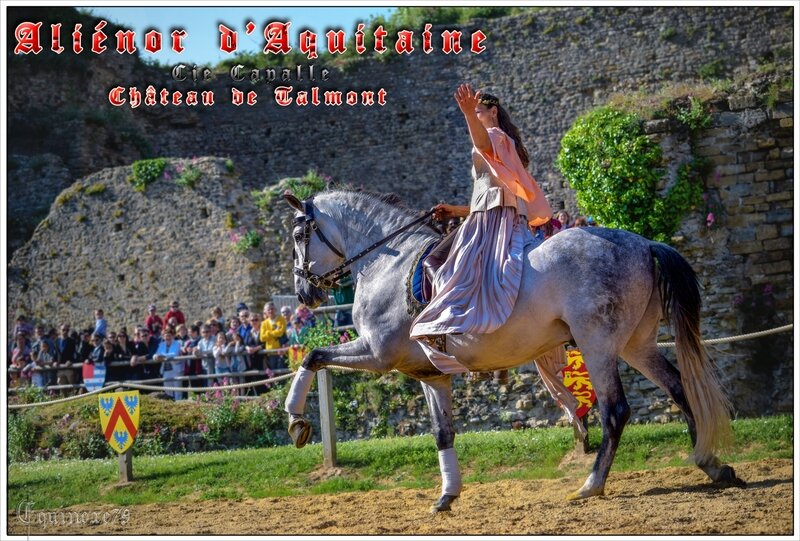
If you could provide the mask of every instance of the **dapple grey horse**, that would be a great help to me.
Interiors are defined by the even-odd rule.
[[[665,391],[684,413],[694,449],[693,460],[715,482],[743,486],[730,466],[722,464],[714,454],[731,439],[728,405],[700,339],[699,325],[701,300],[696,276],[688,263],[672,248],[626,231],[594,227],[566,229],[536,247],[526,247],[523,277],[516,304],[507,322],[493,333],[447,336],[447,350],[471,371],[490,371],[518,366],[573,340],[582,352],[597,398],[604,433],[594,465],[584,485],[571,496],[577,499],[602,494],[630,410],[624,394],[617,366],[619,356]],[[295,247],[295,285],[299,300],[314,309],[327,299],[326,289],[348,266],[357,285],[352,315],[359,337],[354,341],[310,351],[294,379],[285,405],[290,417],[289,431],[298,448],[307,442],[312,426],[301,416],[314,372],[332,365],[383,373],[395,370],[420,380],[429,409],[439,454],[444,488],[432,511],[447,510],[462,490],[453,448],[455,433],[451,404],[451,376],[440,373],[428,360],[418,343],[408,338],[412,319],[407,306],[407,277],[422,247],[437,237],[437,231],[423,223],[396,233],[417,216],[387,196],[351,191],[325,191],[302,203],[288,192],[283,196],[296,211],[293,232]],[[662,314],[675,331],[679,372],[656,348],[656,338]],[[442,461],[443,454],[449,450],[452,461]]]

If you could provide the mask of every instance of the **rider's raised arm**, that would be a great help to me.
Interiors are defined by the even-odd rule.
[[[481,152],[489,155],[493,155],[493,147],[488,132],[479,119],[476,112],[476,108],[480,99],[480,92],[473,92],[470,86],[466,84],[462,84],[454,95],[459,107],[462,112],[467,123],[470,135],[474,146]]]

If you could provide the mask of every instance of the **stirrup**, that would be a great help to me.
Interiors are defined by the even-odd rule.
[[[443,353],[447,353],[446,346],[446,334],[441,334],[437,335],[427,335],[422,337],[426,343],[428,343],[432,347]]]

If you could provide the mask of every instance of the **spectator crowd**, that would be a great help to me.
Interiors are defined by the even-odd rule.
[[[278,352],[263,352],[303,343],[308,329],[316,324],[316,316],[303,304],[293,310],[285,305],[279,311],[273,302],[265,303],[262,315],[250,310],[245,303],[239,303],[227,318],[219,305],[211,308],[208,319],[188,322],[177,301],[173,301],[162,317],[155,304],[150,304],[144,321],[129,333],[125,327],[115,329],[109,325],[101,308],[94,311],[94,325],[77,330],[65,323],[49,329],[43,324],[32,325],[24,315],[18,316],[7,351],[10,386],[32,386],[73,385],[83,383],[83,365],[104,366],[106,371],[105,381],[143,381],[163,378],[163,387],[199,386],[212,386],[215,380],[242,383],[247,379],[257,380],[277,369],[287,368],[286,355]],[[185,394],[177,391],[164,391],[177,400]],[[215,376],[188,380],[177,380],[181,376]],[[247,371],[258,371],[257,375],[241,375]]]

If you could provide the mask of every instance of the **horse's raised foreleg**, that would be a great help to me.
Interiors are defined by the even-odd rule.
[[[595,391],[600,412],[603,431],[602,441],[592,471],[582,487],[571,495],[569,499],[579,499],[603,494],[606,480],[616,453],[624,427],[630,415],[630,409],[625,397],[617,366],[617,355],[594,355],[589,351],[583,349],[587,367]]]
[[[292,382],[285,404],[285,410],[289,415],[289,433],[297,448],[303,447],[309,439],[311,434],[311,423],[303,417],[306,398],[312,384],[315,372],[328,366],[336,366],[377,371],[382,371],[381,364],[373,355],[367,341],[361,338],[333,346],[314,349],[305,357]]]
[[[449,511],[452,502],[460,495],[462,484],[458,463],[454,448],[455,430],[452,414],[451,387],[451,375],[446,375],[421,381],[423,390],[431,417],[433,434],[437,445],[442,483],[442,495],[431,509],[432,512]]]

